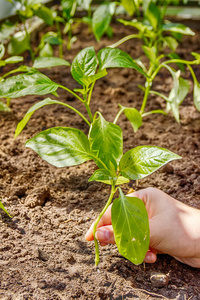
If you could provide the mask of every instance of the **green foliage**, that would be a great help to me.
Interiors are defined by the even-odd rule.
[[[88,139],[86,135],[81,131],[75,128],[55,127],[41,132],[33,138],[26,142],[26,147],[30,147],[32,149],[37,153],[45,160],[55,166],[60,167],[71,166],[78,165],[88,160],[91,160],[92,158],[90,154],[90,147]]]
[[[150,94],[155,94],[166,100],[166,113],[172,110],[172,114],[178,123],[180,120],[179,111],[179,107],[186,97],[189,91],[190,85],[188,80],[181,78],[180,69],[184,73],[186,65],[190,70],[194,80],[194,104],[197,109],[200,110],[199,101],[199,84],[193,71],[190,65],[200,64],[200,56],[197,52],[193,54],[195,60],[191,61],[187,61],[180,58],[176,52],[176,50],[183,35],[189,35],[193,36],[195,33],[188,27],[179,23],[174,23],[166,20],[165,15],[168,5],[173,1],[164,1],[158,4],[158,1],[148,0],[144,1],[139,1],[138,5],[143,4],[143,16],[139,14],[137,19],[130,21],[119,19],[122,24],[136,28],[139,32],[137,34],[133,34],[126,37],[111,46],[112,48],[118,46],[124,42],[133,38],[140,38],[143,42],[142,48],[146,57],[148,58],[149,62],[147,67],[139,58],[137,62],[147,74],[146,81],[144,87],[139,86],[144,92],[143,102],[139,114],[143,117],[155,113],[165,113],[163,110],[145,112],[146,105]],[[173,82],[173,87],[168,96],[165,95],[151,89],[154,80],[161,68],[166,68],[172,76]],[[176,64],[180,70],[175,71],[170,65],[172,63]],[[130,2],[132,1],[125,1],[127,8],[129,4],[131,10],[131,6]],[[168,48],[167,55],[164,51],[167,46]],[[137,126],[133,129],[137,131]]]
[[[152,146],[139,146],[126,152],[121,159],[119,164],[119,168],[122,175],[123,176],[130,179],[134,180],[141,179],[154,172],[162,166],[172,160],[181,158],[177,155],[163,148]]]
[[[51,67],[59,65],[69,66],[68,62],[62,59],[51,57],[41,57],[36,59],[32,67],[21,66],[8,73],[0,82],[0,97],[20,97],[33,94],[39,95],[43,95],[56,92],[59,87],[70,93],[84,104],[90,121],[84,115],[69,104],[47,98],[33,105],[27,112],[16,128],[15,139],[24,128],[35,111],[47,105],[63,105],[77,113],[86,123],[89,126],[88,135],[78,129],[66,127],[59,127],[51,128],[41,132],[26,142],[26,146],[32,149],[45,160],[52,165],[59,167],[75,166],[90,160],[93,160],[97,164],[97,169],[89,180],[105,183],[111,185],[111,192],[109,198],[105,207],[99,216],[95,224],[97,226],[98,221],[106,207],[111,203],[113,197],[119,186],[129,182],[130,179],[134,179],[142,178],[150,174],[168,162],[181,157],[167,150],[161,148],[150,146],[142,146],[134,148],[123,154],[123,134],[121,128],[115,124],[123,112],[131,123],[135,131],[142,125],[142,117],[139,111],[134,108],[130,108],[119,105],[120,109],[113,123],[105,120],[100,112],[92,113],[90,109],[90,103],[95,82],[100,78],[107,75],[107,69],[121,67],[133,68],[146,75],[142,68],[126,53],[119,49],[105,48],[96,53],[93,47],[89,47],[82,50],[74,59],[71,66],[71,73],[74,79],[83,87],[74,91],[54,82],[36,69],[47,67]],[[128,259],[137,264],[142,262],[149,245],[149,237],[148,216],[144,206],[140,199],[125,197],[119,188],[120,195],[114,202],[112,212],[112,219],[117,246],[121,254]],[[98,265],[99,257],[98,244],[95,237],[96,258],[95,261]],[[3,57],[5,48],[1,47],[0,56]],[[119,227],[123,219],[124,224],[123,229]],[[137,229],[142,227],[142,231]],[[130,231],[126,229],[130,227]]]
[[[105,33],[108,31],[110,22],[111,22],[112,16],[114,15],[115,9],[115,2],[110,2],[112,3],[106,3],[99,6],[98,7],[95,11],[93,15],[92,22],[92,27],[94,35],[97,41],[99,41],[103,35]]]
[[[12,217],[5,208],[1,201],[0,202],[0,207],[11,219]]]
[[[129,181],[129,179],[139,179],[147,176],[168,162],[181,157],[165,149],[152,146],[140,146],[130,150],[123,155],[123,142],[122,131],[119,126],[106,121],[99,112],[98,117],[91,123],[88,138],[81,130],[65,127],[56,127],[41,132],[26,142],[26,146],[31,148],[50,164],[59,167],[72,166],[77,165],[89,160],[94,160],[98,168],[90,178],[89,181],[93,180],[111,185],[112,190],[108,201],[104,209],[95,223],[95,229],[100,217],[111,202],[119,184],[123,184]],[[142,262],[148,249],[150,236],[149,231],[148,215],[145,207],[142,201],[138,198],[126,197],[119,187],[120,196],[114,200],[112,208],[112,221],[115,239],[118,248],[120,253],[135,264],[138,264]],[[99,259],[98,244],[95,237],[96,257],[95,261],[98,265]]]
[[[135,197],[131,197],[125,196],[120,188],[119,189],[120,194],[119,198],[115,199],[113,203],[111,213],[113,230],[116,244],[121,255],[129,260],[136,265],[142,263],[149,247],[150,234],[149,229],[148,215],[144,204],[141,200]]]

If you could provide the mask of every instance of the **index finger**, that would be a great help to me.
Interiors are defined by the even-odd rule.
[[[108,225],[112,225],[111,218],[111,210],[112,204],[111,204],[106,211],[100,220],[97,226],[97,228]],[[94,223],[93,221],[93,223],[87,232],[85,236],[85,239],[88,241],[92,241],[94,239],[93,234],[93,229],[95,221]]]

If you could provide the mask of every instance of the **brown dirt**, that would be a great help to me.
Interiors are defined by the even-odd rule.
[[[200,277],[199,270],[180,263],[170,256],[164,255],[159,256],[157,262],[151,265],[142,265],[136,266],[119,255],[116,247],[112,245],[101,248],[101,262],[97,270],[94,265],[94,245],[85,241],[84,234],[103,207],[108,197],[109,189],[106,185],[93,182],[88,183],[89,178],[95,169],[95,165],[89,162],[79,166],[59,169],[48,164],[32,151],[24,146],[26,140],[42,130],[56,126],[70,126],[82,129],[86,134],[88,129],[81,119],[65,107],[53,106],[45,107],[34,114],[20,137],[13,141],[14,132],[17,124],[29,107],[42,98],[36,95],[12,100],[12,113],[0,113],[0,196],[4,205],[13,217],[12,220],[0,211],[0,299],[8,300],[35,299],[33,300],[80,299],[176,299],[182,300],[200,299]],[[181,201],[195,207],[200,208],[199,198],[200,194],[200,114],[195,109],[192,103],[192,93],[190,92],[180,109],[181,123],[176,123],[172,116],[155,115],[145,118],[142,126],[136,134],[124,117],[120,118],[119,123],[124,132],[124,151],[139,145],[154,145],[166,148],[182,156],[182,160],[173,162],[140,182],[135,190],[151,186],[159,188]],[[144,80],[135,70],[124,69],[114,69],[109,71],[109,75],[98,82],[93,95],[92,112],[99,110],[109,122],[114,120],[119,104],[140,108],[143,93],[136,86]],[[73,58],[82,48],[93,44],[97,50],[112,43],[105,37],[98,45],[86,28],[78,28],[78,40],[71,51],[65,53],[65,58],[71,62]],[[44,71],[52,80],[72,88],[78,87],[70,75],[69,68],[62,67]],[[188,52],[200,50],[200,35],[198,31],[195,37],[186,37],[179,48],[179,54],[186,59],[191,58]],[[168,92],[172,83],[167,73],[161,71],[155,83],[156,89]],[[151,272],[159,272],[168,276],[169,284],[161,288],[154,287],[150,281]],[[140,41],[129,41],[121,47],[136,58],[141,54]],[[60,101],[70,101],[71,105],[84,111],[80,103],[63,90],[59,90]],[[130,31],[119,24],[114,25],[114,40],[117,41]],[[152,96],[147,109],[165,108],[165,104],[158,97]],[[195,66],[196,75],[200,78],[200,68]],[[123,189],[126,193],[131,188],[127,185]]]

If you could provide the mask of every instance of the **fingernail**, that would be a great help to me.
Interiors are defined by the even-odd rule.
[[[95,235],[96,239],[97,239],[102,242],[105,241],[109,241],[111,236],[110,231],[106,229],[101,229],[97,230],[97,231]]]
[[[152,263],[153,262],[152,257],[153,256],[149,253],[147,253],[145,257],[145,262],[148,263]]]

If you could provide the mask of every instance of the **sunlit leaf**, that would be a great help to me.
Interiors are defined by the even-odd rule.
[[[80,130],[74,128],[62,127],[55,127],[41,132],[31,139],[26,142],[26,147],[30,147],[32,149],[38,154],[45,160],[49,163],[55,166],[60,167],[71,166],[78,165],[93,158],[90,155],[90,145],[87,136]]]
[[[162,25],[162,30],[165,31],[169,31],[182,34],[187,35],[195,35],[195,33],[188,27],[183,24],[177,23],[172,23],[168,21],[167,23]]]
[[[121,105],[119,105],[122,110],[123,108],[123,111],[128,120],[130,121],[132,126],[134,130],[134,132],[136,132],[142,124],[142,117],[138,110],[134,108],[128,108]]]
[[[0,83],[0,97],[7,97],[14,98],[21,97],[27,95],[46,95],[46,94],[55,92],[58,89],[59,85],[52,81],[46,76],[42,74],[39,72],[33,72],[25,74],[20,74],[9,78]]]
[[[149,175],[167,163],[171,161],[176,159],[180,159],[181,157],[174,153],[170,151],[163,148],[152,146],[139,146],[137,147],[132,149],[126,152],[121,159],[119,165],[120,169],[120,173],[125,177],[134,180],[140,179],[145,177]]]
[[[118,163],[122,155],[123,151],[123,144],[122,131],[120,127],[119,126],[112,123],[107,122],[99,112],[99,117],[93,121],[91,125],[89,135],[89,139],[91,147],[91,149],[99,159],[101,159],[104,163],[104,167],[100,162],[96,161],[97,165],[101,168],[105,168],[105,166],[109,168],[110,170],[110,160],[114,166],[117,167],[117,163]]]
[[[70,66],[70,63],[67,61],[63,59],[56,57],[37,57],[34,62],[33,67],[34,68],[40,69],[41,68],[50,68],[56,66]]]
[[[71,69],[71,73],[73,77],[76,81],[82,85],[83,84],[85,84],[85,82],[83,82],[82,78],[84,79],[89,76],[94,75],[96,71],[98,63],[95,52],[94,47],[87,47],[78,53],[78,54],[74,59],[72,63]]]
[[[115,199],[111,211],[112,223],[114,234],[116,244],[118,248],[120,254],[130,261],[136,265],[142,263],[149,248],[150,234],[149,227],[148,214],[144,204],[139,198],[133,197],[129,197],[124,195],[120,188],[119,189],[120,193],[119,198]]]
[[[131,68],[135,69],[141,73],[142,74],[146,76],[146,75],[142,69],[142,68],[138,66],[130,56],[125,52],[119,49],[115,48],[104,48],[100,50],[97,55],[100,66],[101,69],[112,68],[117,68],[121,67],[126,68]]]
[[[7,111],[8,112],[12,110],[4,103],[4,102],[0,100],[0,111]]]
[[[12,217],[5,208],[1,201],[0,202],[0,207],[11,219]]]
[[[115,11],[115,4],[113,1],[112,3],[108,3],[99,5],[93,14],[92,22],[92,26],[93,32],[97,41],[99,41],[104,33],[106,32],[108,28],[111,21],[113,15]]]

